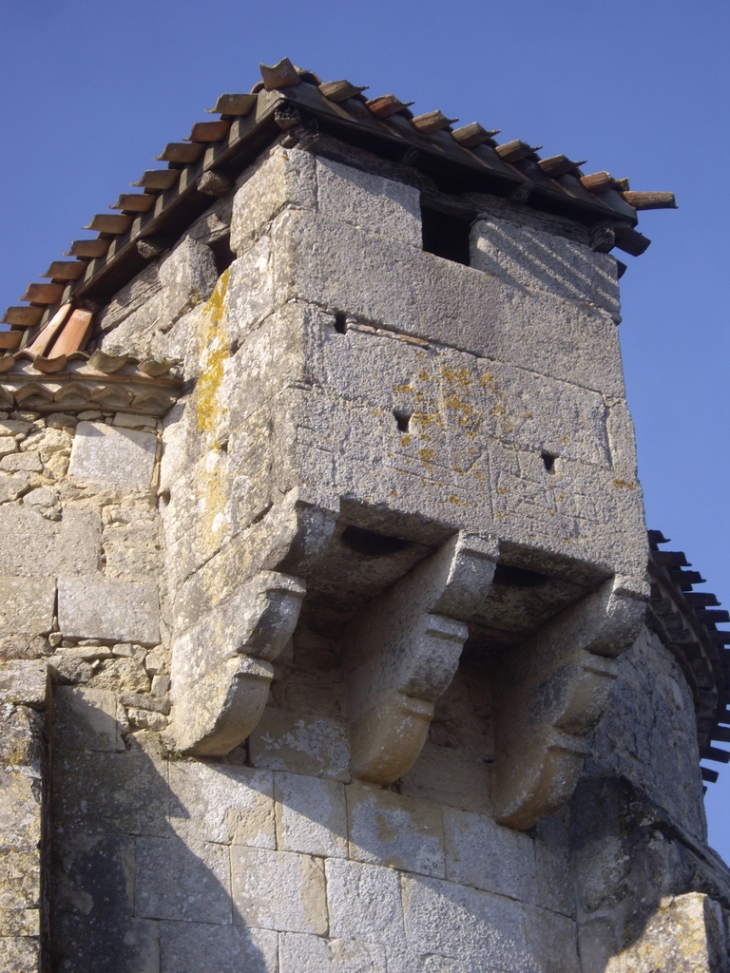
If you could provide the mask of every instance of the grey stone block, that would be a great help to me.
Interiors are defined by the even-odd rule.
[[[374,787],[354,782],[346,788],[351,858],[360,862],[385,865],[410,872],[423,874],[441,878],[445,877],[444,854],[444,839],[441,809],[436,803],[417,800]]]
[[[232,843],[272,849],[276,846],[272,773],[266,770],[254,770],[241,766],[185,760],[171,763],[169,768],[171,825],[176,834],[185,840],[191,839],[226,844]]]
[[[59,913],[56,917],[52,947],[55,955],[61,962],[64,973],[116,973],[133,970],[137,973],[159,973],[160,952],[158,923],[144,919],[132,918],[111,910],[106,910],[99,914],[93,912],[90,916]]]
[[[6,969],[15,973],[37,973],[40,956],[40,938],[23,936],[9,936],[0,938],[0,957]]]
[[[159,612],[159,597],[156,583],[132,583],[88,577],[61,577],[59,581],[58,613],[60,630],[65,638],[96,638],[121,642],[136,642],[155,646],[160,641]]]
[[[309,856],[285,852],[233,847],[231,851],[231,867],[235,923],[283,931],[308,933],[321,936],[328,931],[324,870],[320,861]]]
[[[185,843],[177,839],[137,838],[136,843],[137,866],[135,888],[135,913],[144,918],[190,921],[227,925],[232,924],[230,890],[230,871],[227,847],[207,842],[200,842],[188,839]]]
[[[53,693],[54,731],[58,746],[63,750],[83,750],[109,752],[124,751],[125,747],[120,734],[120,728],[117,718],[117,699],[114,693],[104,690],[85,687],[57,686]]]
[[[151,487],[158,437],[149,433],[109,426],[103,423],[81,422],[77,427],[72,449],[68,475],[111,484],[122,488],[143,490]]]
[[[362,864],[355,862],[333,859],[326,861],[327,890],[330,924],[330,935],[337,939],[354,939],[381,944],[401,944],[405,942],[399,876],[396,871],[381,866]]]
[[[294,774],[274,773],[274,792],[276,800],[277,838],[279,849],[318,856],[342,858],[347,857],[347,819],[345,801],[344,785],[336,781]]]
[[[344,723],[338,720],[305,714],[301,715],[266,707],[260,721],[249,738],[250,759],[253,766],[308,775],[332,778],[345,781],[349,780],[349,745],[347,729]]]
[[[212,925],[201,922],[179,922],[162,921],[160,925],[160,973],[201,973],[208,970],[222,973],[279,973],[277,933],[254,927]]]
[[[506,221],[491,219],[477,221],[472,229],[471,265],[521,289],[555,295],[575,303],[592,303],[620,319],[620,301],[615,259],[607,254],[596,253],[586,246],[555,234],[528,227],[518,227]]]
[[[101,519],[99,510],[87,507],[65,506],[61,522],[48,521],[33,509],[5,506],[0,508],[0,571],[4,574],[27,577],[40,576],[51,576],[61,573],[68,575],[95,573],[99,571],[101,550]]]
[[[583,973],[585,967],[581,965],[578,954],[577,926],[574,920],[547,910],[527,905],[525,909],[526,913],[526,930],[527,942],[534,961],[542,973]]]
[[[446,876],[450,882],[507,895],[524,902],[536,901],[536,874],[533,840],[523,833],[498,825],[489,816],[450,808],[443,808],[446,855]]]
[[[401,973],[400,968],[387,966],[385,950],[383,946],[356,940],[328,939],[284,932],[281,936],[280,954],[281,962],[279,973],[386,973],[387,969]]]
[[[0,704],[10,703],[15,704],[21,704],[39,709],[45,708],[48,685],[48,674],[45,660],[9,660],[4,659],[0,671]]]
[[[285,207],[314,209],[316,205],[315,157],[308,153],[276,147],[258,168],[247,174],[234,198],[231,222],[231,249],[236,253],[241,253],[264,231],[268,223]]]
[[[412,247],[420,248],[422,244],[420,193],[416,188],[344,165],[324,158],[316,158],[317,201],[319,212],[329,219],[347,223]]]
[[[34,452],[27,452],[17,453],[13,452],[0,458],[0,470],[7,472],[16,472],[41,473],[43,469],[42,463],[38,454]]]
[[[52,629],[55,605],[56,587],[55,579],[50,577],[24,577],[20,578],[4,576],[0,578],[0,634],[25,634],[32,635],[46,633]]]
[[[339,309],[370,323],[517,366],[610,395],[622,397],[624,387],[616,327],[610,315],[595,307],[581,306],[547,293],[534,294],[480,271],[399,244],[357,228],[303,211],[288,211],[276,218],[271,233],[274,256],[274,287],[280,304],[293,297],[325,307]]]
[[[532,957],[525,936],[523,907],[518,903],[505,897],[432,879],[403,876],[403,903],[406,933],[410,947],[458,960],[464,969],[486,969],[505,970],[523,973],[542,973],[540,966]]]
[[[54,761],[53,786],[54,812],[57,819],[64,827],[96,833],[112,834],[122,832],[131,835],[148,835],[166,837],[171,833],[167,818],[168,810],[167,762],[154,760],[145,753],[132,751],[120,753],[84,751],[57,754]]]
[[[575,891],[570,870],[570,860],[567,829],[559,815],[554,815],[538,823],[535,830],[535,839],[534,843],[537,878],[538,905],[573,918],[576,912]]]
[[[53,874],[54,885],[53,894],[54,907],[60,911],[80,915],[111,913],[118,917],[134,915],[134,887],[136,871],[134,838],[121,834],[106,835],[61,828],[55,838],[55,850],[60,864]]]

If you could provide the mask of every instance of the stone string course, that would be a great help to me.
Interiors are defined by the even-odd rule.
[[[420,196],[414,188],[301,152],[275,148],[190,229],[180,244],[127,286],[101,313],[99,344],[106,352],[182,360],[190,391],[164,419],[99,411],[78,414],[0,413],[0,894],[0,966],[12,973],[336,973],[650,973],[669,942],[672,973],[727,973],[728,871],[707,847],[691,693],[672,658],[646,629],[623,655],[590,663],[615,680],[607,717],[591,731],[596,693],[570,714],[587,756],[572,799],[520,832],[495,822],[493,764],[499,748],[494,670],[464,653],[454,677],[435,701],[425,744],[411,768],[386,788],[353,778],[351,756],[350,645],[336,608],[353,615],[464,527],[531,554],[527,569],[563,572],[554,590],[570,605],[615,573],[633,598],[643,594],[646,542],[631,423],[626,405],[615,327],[619,309],[613,257],[591,252],[584,228],[484,200],[472,231],[472,267],[463,267],[421,251]],[[268,695],[254,730],[225,756],[201,760],[181,752],[179,686],[190,677],[188,650],[215,675],[221,644],[238,653],[234,595],[263,573],[278,571],[306,579],[307,593],[293,636],[270,653]],[[382,567],[343,554],[335,540],[348,523],[411,540]],[[213,248],[228,232],[235,261],[219,274]],[[301,510],[313,511],[300,547],[295,543]],[[394,412],[411,417],[407,434],[397,427]],[[511,617],[507,598],[490,620]],[[529,602],[540,625],[546,605]],[[555,471],[547,472],[542,454],[555,455]]]

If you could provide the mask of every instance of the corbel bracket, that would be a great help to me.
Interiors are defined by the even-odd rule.
[[[495,751],[492,795],[496,821],[524,831],[571,799],[587,753],[584,739],[603,717],[617,673],[616,658],[631,646],[639,635],[648,596],[648,585],[643,581],[617,576],[546,624],[506,660],[494,679]]]
[[[425,743],[436,700],[448,687],[456,671],[468,630],[466,623],[487,598],[496,564],[498,546],[492,539],[461,532],[363,610],[353,624],[350,657],[355,665],[349,675],[352,766],[355,777],[382,784],[393,783],[413,766]]]
[[[203,756],[222,756],[244,741],[259,721],[265,706],[273,673],[272,661],[279,655],[295,629],[305,591],[305,583],[298,578],[272,571],[260,571],[223,602],[219,604],[174,642],[172,667],[173,679],[173,721],[171,732],[175,748],[183,752]]]

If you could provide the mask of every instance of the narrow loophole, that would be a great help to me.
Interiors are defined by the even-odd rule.
[[[405,433],[409,432],[409,427],[411,416],[411,414],[397,411],[394,411],[394,415],[397,427],[400,432]]]
[[[408,542],[400,538],[381,534],[351,525],[342,532],[341,541],[346,547],[355,553],[366,556],[373,557],[387,556],[399,552],[407,546]]]
[[[546,471],[550,473],[554,473],[554,467],[556,456],[552,454],[546,452],[542,452],[541,454],[544,465]]]
[[[335,313],[335,330],[337,333],[344,334],[346,333],[346,314],[340,310]]]

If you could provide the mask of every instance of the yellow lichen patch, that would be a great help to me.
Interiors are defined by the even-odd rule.
[[[634,489],[636,485],[634,481],[627,481],[623,479],[617,478],[613,478],[613,485],[615,489],[625,488],[630,490]]]
[[[433,448],[427,447],[422,447],[418,452],[419,459],[423,462],[433,462],[435,459],[435,452]]]
[[[226,408],[224,403],[218,401],[224,373],[224,365],[229,352],[227,329],[220,326],[224,319],[225,301],[229,279],[229,270],[226,270],[219,279],[211,296],[202,311],[199,335],[201,370],[195,393],[195,407],[198,430],[208,435],[214,435],[222,414]]]
[[[490,414],[493,416],[500,416],[506,414],[506,410],[504,406],[500,403],[496,403],[492,408]]]
[[[425,369],[421,369],[418,376],[420,380],[425,382],[430,380],[430,375]]]
[[[399,385],[394,388],[394,391],[398,393],[413,393],[414,390],[412,386],[408,385]]]
[[[401,446],[407,447],[413,438],[413,434],[407,434],[401,437]]]

